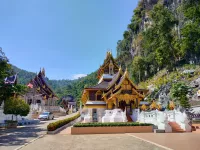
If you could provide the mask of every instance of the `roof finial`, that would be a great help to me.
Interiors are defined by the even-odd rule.
[[[121,64],[119,67],[119,71],[121,71]]]
[[[107,55],[112,55],[112,53],[110,49],[107,49]]]
[[[45,70],[43,66],[42,73],[45,77]]]
[[[126,66],[125,74],[129,73],[128,72],[128,70]]]

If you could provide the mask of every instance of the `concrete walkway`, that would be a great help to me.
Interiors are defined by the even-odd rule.
[[[47,130],[47,126],[49,123],[68,118],[77,114],[78,113],[74,113],[69,115],[60,117],[53,120],[45,121],[41,121],[39,124],[35,125],[29,125],[15,129],[1,130],[0,137],[0,150],[13,150],[18,148],[23,145],[33,141],[33,140],[46,134]]]

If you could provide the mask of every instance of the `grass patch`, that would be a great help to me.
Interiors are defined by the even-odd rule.
[[[96,122],[92,123],[78,123],[74,124],[73,128],[74,127],[107,127],[122,126],[152,126],[152,124],[145,123],[131,122],[119,122],[107,123],[103,123]]]

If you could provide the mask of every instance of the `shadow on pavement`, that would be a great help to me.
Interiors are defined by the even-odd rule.
[[[7,146],[22,145],[28,142],[28,138],[30,141],[30,138],[35,138],[43,134],[45,134],[46,130],[46,129],[35,126],[36,127],[25,127],[21,129],[19,129],[12,131],[11,129],[8,133],[5,129],[5,133],[4,130],[2,135],[1,133],[0,140],[0,146]]]

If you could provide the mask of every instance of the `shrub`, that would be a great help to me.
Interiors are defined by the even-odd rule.
[[[51,123],[47,126],[47,130],[49,131],[53,131],[67,124],[76,119],[80,117],[80,113],[78,113],[78,114],[72,117],[65,119],[56,121],[56,122]]]
[[[73,128],[74,127],[104,127],[109,126],[107,127],[116,126],[152,126],[152,124],[145,123],[131,122],[119,122],[105,123],[93,122],[95,123],[78,123],[74,124]]]
[[[23,116],[27,116],[30,110],[30,108],[28,104],[26,104],[26,102],[22,99],[13,97],[5,101],[4,110],[4,114],[12,114],[16,116],[18,115]]]
[[[17,123],[17,121],[9,120],[5,120],[5,123]]]

